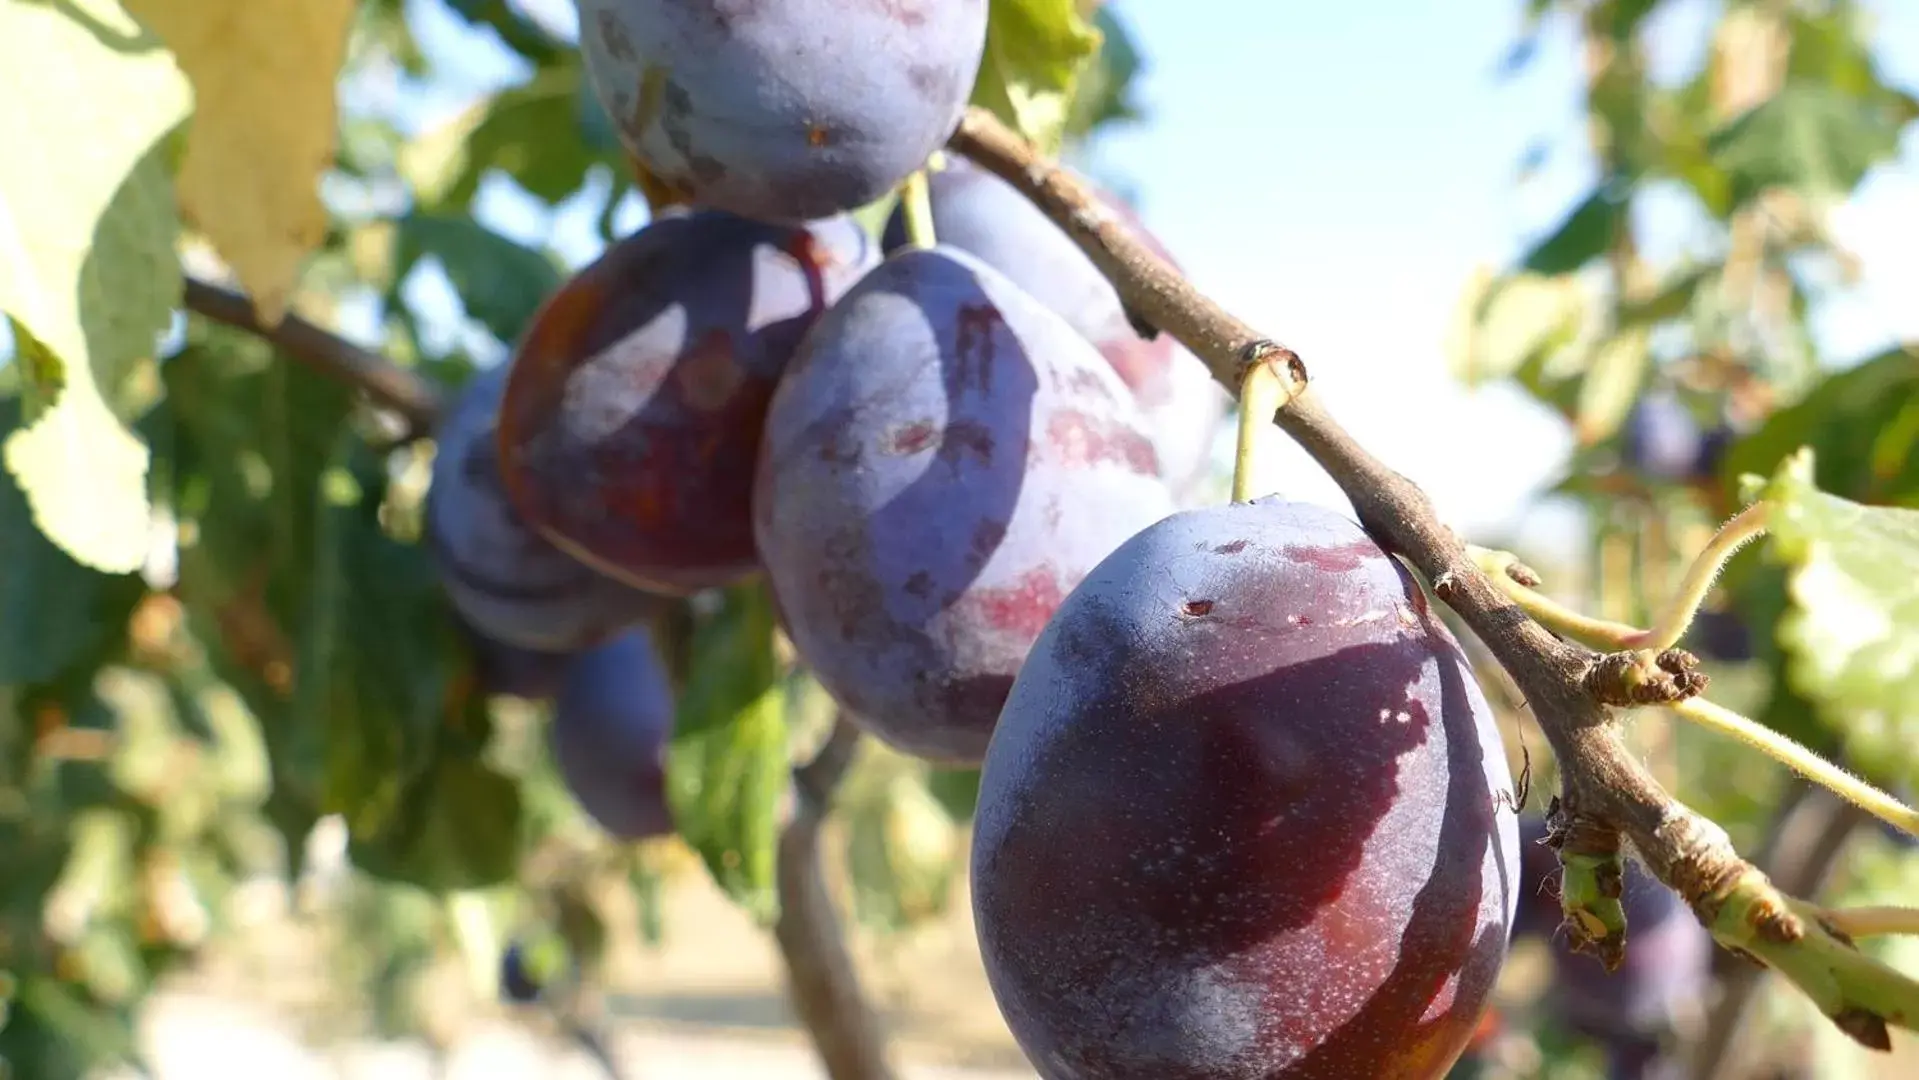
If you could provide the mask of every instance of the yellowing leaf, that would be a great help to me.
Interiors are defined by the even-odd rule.
[[[0,309],[13,319],[28,412],[4,446],[5,464],[20,483],[40,530],[81,563],[113,574],[138,569],[147,555],[150,516],[145,485],[148,452],[111,408],[129,374],[149,359],[181,288],[173,245],[177,224],[161,156],[160,141],[185,117],[190,93],[171,56],[112,0],[72,0],[64,5],[0,3],[0,148],[0,286]]]
[[[1073,107],[1075,86],[1082,70],[1101,48],[1102,36],[1082,16],[1076,0],[992,0],[985,52],[973,92],[972,103],[988,109],[1048,153],[1057,152]]]
[[[354,9],[353,0],[127,0],[129,8],[171,47],[194,87],[195,109],[178,181],[181,210],[193,225],[207,234],[250,296],[261,319],[271,325],[282,317],[304,258],[324,237],[327,219],[318,191],[318,179],[333,160],[336,138],[336,82]]]

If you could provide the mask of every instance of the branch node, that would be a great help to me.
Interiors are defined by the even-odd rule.
[[[1599,704],[1633,707],[1673,703],[1697,696],[1709,685],[1710,678],[1699,669],[1699,660],[1687,651],[1674,648],[1655,653],[1647,649],[1609,653],[1596,657],[1581,680],[1585,689]]]

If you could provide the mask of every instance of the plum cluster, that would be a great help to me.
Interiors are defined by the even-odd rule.
[[[1501,736],[1458,648],[1407,571],[1350,520],[1280,499],[1198,507],[1196,492],[1229,399],[1196,356],[1138,321],[1074,242],[1007,183],[967,161],[929,161],[958,125],[985,48],[987,0],[580,0],[587,75],[637,166],[678,202],[567,280],[539,309],[505,364],[478,377],[445,421],[427,517],[448,590],[496,690],[555,698],[554,757],[579,799],[611,833],[638,837],[673,827],[658,795],[673,698],[644,626],[662,604],[759,578],[799,659],[858,725],[899,750],[945,764],[984,764],[972,877],[980,940],[994,992],[1016,1037],[1048,1080],[1443,1076],[1474,1031],[1504,958],[1517,895],[1518,847]],[[851,214],[927,169],[933,241],[895,217],[875,242]],[[1112,211],[1150,245],[1146,229],[1110,198]]]

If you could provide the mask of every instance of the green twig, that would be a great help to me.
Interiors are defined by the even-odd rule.
[[[1258,451],[1270,434],[1273,417],[1293,397],[1293,390],[1281,371],[1262,358],[1247,365],[1241,383],[1235,459],[1231,496],[1233,502],[1246,502],[1257,496],[1271,493],[1266,484],[1255,484]]]
[[[1651,630],[1642,632],[1640,640],[1630,642],[1629,646],[1661,651],[1674,647],[1685,633],[1727,561],[1744,545],[1764,533],[1767,527],[1767,504],[1758,501],[1725,523],[1690,565],[1678,592]]]
[[[921,169],[911,174],[902,184],[900,205],[908,244],[916,249],[930,249],[937,243],[927,170]]]
[[[1885,822],[1908,833],[1919,836],[1919,813],[1888,793],[1827,760],[1803,745],[1732,710],[1701,697],[1693,697],[1667,706],[1691,721],[1739,740]]]
[[[1820,914],[1821,921],[1832,931],[1854,938],[1895,935],[1904,936],[1919,936],[1919,909],[1893,906],[1869,906],[1843,909],[1823,909]]]
[[[1625,624],[1592,617],[1567,607],[1516,579],[1512,572],[1521,565],[1515,556],[1508,552],[1468,545],[1468,551],[1476,564],[1504,595],[1540,624],[1578,643],[1595,649],[1620,650],[1632,648],[1632,642],[1643,638],[1647,631]]]

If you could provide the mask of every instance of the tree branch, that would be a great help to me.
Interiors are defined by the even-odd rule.
[[[787,970],[790,1000],[810,1035],[830,1080],[894,1080],[895,1074],[887,1058],[886,1043],[865,1000],[842,933],[841,921],[823,881],[818,849],[821,828],[830,809],[833,793],[851,764],[859,742],[860,731],[842,715],[814,759],[794,771],[795,813],[780,836],[776,874],[781,909],[773,931]]]
[[[275,326],[267,327],[258,318],[247,296],[192,277],[187,277],[184,300],[186,308],[213,321],[256,335],[319,373],[362,390],[376,400],[403,415],[415,430],[430,430],[442,409],[443,395],[433,382],[292,313]]]
[[[1590,816],[1619,827],[1654,874],[1700,908],[1710,908],[1747,868],[1721,829],[1671,798],[1627,749],[1612,727],[1611,715],[1582,685],[1598,656],[1555,636],[1534,622],[1485,577],[1418,487],[1367,453],[1303,385],[1273,419],[1337,481],[1364,525],[1382,544],[1410,562],[1478,635],[1518,685],[1561,763],[1565,805],[1573,816]],[[1114,284],[1124,302],[1151,323],[1173,336],[1205,362],[1217,380],[1236,393],[1245,363],[1275,353],[1292,355],[1200,293],[1172,266],[1135,237],[1082,180],[1050,160],[984,110],[972,108],[948,145],[1018,188],[1072,237]],[[1295,360],[1290,364],[1303,384],[1306,372]]]

